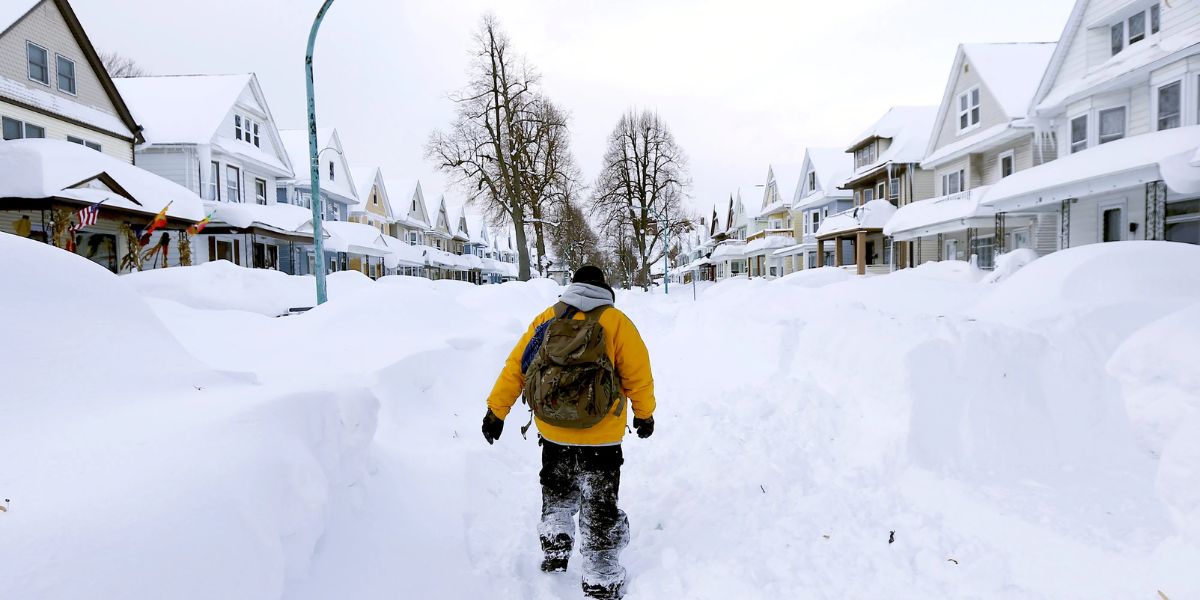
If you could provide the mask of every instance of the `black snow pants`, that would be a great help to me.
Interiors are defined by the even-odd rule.
[[[623,584],[626,570],[619,564],[619,554],[629,541],[629,525],[625,513],[618,508],[620,473],[623,457],[621,446],[570,446],[556,444],[542,439],[542,469],[540,474],[543,496],[542,520],[538,532],[545,555],[567,558],[571,552],[575,532],[574,515],[579,512],[580,552],[583,560],[584,584],[607,586]]]

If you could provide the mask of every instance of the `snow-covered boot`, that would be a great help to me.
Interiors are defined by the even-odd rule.
[[[570,535],[562,532],[553,537],[540,537],[544,558],[541,565],[542,572],[565,572],[567,569],[573,541]]]
[[[625,581],[605,585],[595,584],[583,583],[582,587],[585,597],[598,600],[620,600],[624,597],[625,591]]]

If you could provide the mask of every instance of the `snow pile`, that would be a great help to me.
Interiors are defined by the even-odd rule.
[[[659,400],[654,438],[626,438],[621,501],[631,520],[632,542],[622,558],[630,573],[628,598],[953,597],[1087,598],[1200,595],[1193,565],[1200,561],[1200,388],[1190,351],[1200,330],[1200,248],[1158,241],[1085,246],[1040,258],[992,285],[969,263],[945,261],[885,276],[859,278],[837,269],[814,269],[774,280],[737,278],[676,293],[618,291],[617,306],[632,317],[651,351]],[[554,301],[561,289],[548,280],[478,287],[459,282],[387,277],[333,293],[330,303],[285,320],[230,308],[256,294],[287,294],[288,283],[245,289],[247,279],[191,268],[149,286],[150,306],[193,356],[209,364],[252,372],[261,383],[155,387],[157,404],[67,417],[74,429],[17,418],[18,442],[0,438],[0,452],[30,457],[1,487],[22,498],[0,525],[46,501],[31,485],[70,471],[44,521],[18,528],[19,559],[0,561],[0,597],[354,598],[570,598],[579,596],[579,560],[561,577],[538,572],[539,447],[518,435],[528,413],[518,405],[495,447],[480,440],[479,423],[494,376],[531,318]],[[81,491],[108,504],[132,505],[103,520],[61,498]],[[79,563],[82,554],[99,555],[95,565]]]
[[[989,283],[995,283],[1009,277],[1013,274],[1039,257],[1036,251],[1026,248],[1022,248],[999,255],[995,258],[995,267],[990,274],[985,277],[985,281]]]
[[[0,598],[279,598],[288,582],[306,574],[327,520],[333,494],[357,486],[365,476],[378,406],[373,394],[352,382],[294,387],[256,384],[256,375],[220,373],[201,363],[171,335],[156,315],[125,281],[82,257],[8,234],[0,234],[0,278],[7,282],[0,306],[9,342],[0,346],[0,365],[7,388],[0,403],[0,456],[6,457],[0,477],[0,497],[10,499],[0,517],[6,543],[0,551]]]
[[[314,276],[294,276],[268,269],[246,269],[223,260],[194,266],[144,271],[126,275],[121,278],[144,297],[169,300],[195,308],[211,310],[234,310],[250,312],[273,317],[285,314],[292,308],[315,306],[316,285]],[[370,279],[356,271],[344,271],[327,275],[327,290],[331,298],[370,284]]]
[[[861,229],[883,229],[897,212],[897,208],[886,200],[878,199],[830,216],[823,220],[815,235],[821,237],[849,231],[853,231]]]

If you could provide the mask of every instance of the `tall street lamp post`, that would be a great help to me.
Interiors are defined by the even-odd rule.
[[[313,230],[317,300],[319,306],[327,301],[326,279],[322,233],[322,206],[320,190],[320,178],[318,152],[317,131],[315,112],[313,66],[313,54],[317,33],[326,13],[334,0],[325,0],[314,21],[309,35],[305,62],[306,74],[307,109],[309,136],[310,174]]]

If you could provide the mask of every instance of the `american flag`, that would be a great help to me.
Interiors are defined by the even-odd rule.
[[[100,204],[96,203],[81,210],[76,214],[76,219],[78,223],[73,229],[78,230],[93,225],[97,222]]]

